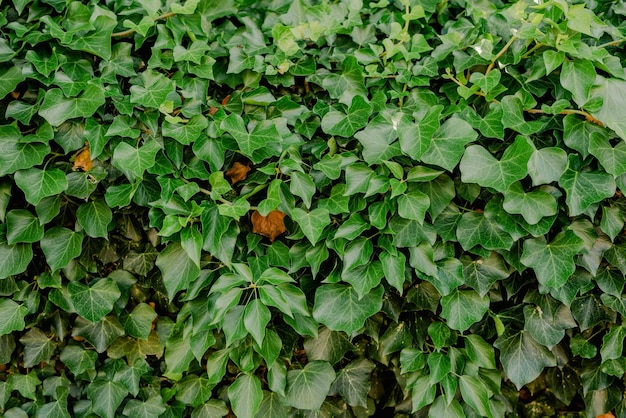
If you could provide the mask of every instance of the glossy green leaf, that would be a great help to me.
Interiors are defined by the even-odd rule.
[[[591,205],[614,195],[616,187],[613,177],[609,174],[598,172],[592,172],[580,171],[572,168],[572,156],[570,159],[570,166],[565,172],[559,180],[559,185],[566,191],[566,201],[569,211],[570,216],[575,216],[581,214]]]
[[[27,201],[33,205],[37,205],[44,197],[52,196],[60,193],[66,189],[68,185],[65,173],[57,169],[48,169],[42,170],[35,168],[25,169],[15,172],[15,182],[24,193]]]
[[[221,128],[231,134],[237,142],[241,151],[256,164],[269,156],[278,155],[281,149],[281,137],[274,122],[267,120],[258,123],[248,130],[243,120],[239,115],[231,114],[221,122]]]
[[[509,333],[502,336],[497,339],[494,344],[500,351],[500,359],[507,377],[519,388],[526,384],[531,382],[540,375],[545,367],[554,367],[556,363],[554,356],[548,349],[536,342],[528,332],[524,331],[520,331],[515,333]]]
[[[247,418],[255,417],[260,407],[263,398],[263,394],[261,388],[261,383],[256,376],[248,374],[242,374],[228,388],[228,396],[231,402],[233,411],[238,417]]]
[[[371,378],[371,374],[375,367],[374,363],[366,359],[359,359],[351,362],[339,371],[335,380],[330,389],[330,394],[336,393],[342,396],[349,405],[367,407],[367,394],[370,390]]]
[[[594,66],[590,60],[567,60],[562,65],[560,76],[560,81],[563,87],[571,93],[575,102],[582,107],[587,101],[589,97],[590,91],[596,79],[596,74]]]
[[[22,331],[25,326],[25,317],[28,313],[28,309],[26,306],[18,304],[10,299],[2,298],[4,299],[0,299],[0,315],[3,319],[2,324],[0,327],[0,335],[12,334],[15,331]]]
[[[324,115],[321,122],[321,127],[324,132],[330,135],[335,135],[345,137],[352,137],[357,131],[365,126],[371,113],[372,109],[371,105],[365,101],[363,97],[357,95],[352,98],[352,102],[346,113],[339,110],[332,110]]]
[[[100,237],[104,238],[108,238],[108,227],[114,217],[111,210],[109,207],[103,200],[99,199],[82,204],[77,210],[76,215],[78,221],[88,235],[94,238]]]
[[[473,376],[463,375],[459,377],[459,388],[464,401],[470,405],[473,410],[481,416],[492,417],[493,415],[490,408],[489,392],[487,386],[478,378]]]
[[[175,82],[155,71],[147,71],[142,74],[143,85],[132,85],[130,88],[130,102],[135,103],[148,108],[154,108],[158,109],[165,101],[168,95],[175,91]]]
[[[160,395],[156,395],[149,398],[144,402],[134,399],[130,400],[123,409],[123,413],[128,416],[138,416],[150,418],[156,418],[162,415],[166,410],[165,405]]]
[[[24,347],[24,367],[32,367],[43,361],[44,362],[49,362],[52,355],[56,348],[55,342],[41,330],[37,328],[31,328],[28,332],[21,337],[20,340]]]
[[[445,296],[441,300],[442,310],[441,315],[446,320],[449,327],[459,331],[465,331],[472,325],[477,322],[482,318],[489,308],[489,299],[486,297],[482,297],[476,292],[472,290],[461,290],[457,289]]]
[[[91,287],[75,281],[68,284],[68,289],[71,300],[78,314],[90,321],[95,322],[100,320],[112,310],[115,303],[121,294],[116,282],[110,279],[100,279]]]
[[[310,410],[318,410],[331,389],[331,384],[335,379],[335,371],[329,363],[324,361],[311,361],[303,368],[299,370],[289,370],[287,376],[287,384],[285,400],[285,404],[299,409]]]
[[[168,296],[171,300],[175,297],[178,291],[186,289],[192,281],[196,279],[200,273],[200,269],[188,255],[179,242],[172,242],[157,256],[156,263],[157,267],[161,270],[163,283],[167,290]]]
[[[44,231],[43,227],[39,224],[39,219],[33,215],[30,211],[21,209],[15,209],[10,211],[6,214],[7,234],[6,236],[8,245],[12,245],[18,243],[33,243],[38,241],[43,237]]]
[[[490,218],[484,214],[473,212],[465,212],[459,221],[456,232],[457,238],[462,247],[467,250],[479,245],[488,250],[509,249],[513,244],[513,239],[510,234],[503,230],[499,220]]]
[[[556,215],[558,211],[557,202],[553,195],[541,190],[534,190],[527,193],[522,188],[521,183],[517,182],[512,184],[504,196],[503,208],[509,213],[514,214],[521,214],[525,221],[532,225],[537,224],[542,218]]]
[[[339,331],[344,331],[349,334],[361,328],[364,324],[366,319],[378,311],[382,305],[383,288],[379,285],[360,299],[353,287],[337,284],[330,284],[328,285],[323,285],[317,289],[315,296],[315,302],[313,310],[313,317],[318,321],[324,324],[332,330]]]
[[[432,164],[444,168],[451,172],[459,162],[465,151],[465,145],[476,140],[478,135],[469,124],[461,119],[454,117],[445,121],[433,135],[430,146],[422,156],[422,161],[428,164]]]
[[[155,164],[155,158],[157,153],[161,148],[156,140],[148,140],[142,145],[133,146],[125,142],[120,142],[116,147],[113,152],[112,164],[118,168],[131,180],[138,178],[142,178],[144,171],[151,167]]]
[[[45,119],[51,126],[58,126],[70,119],[81,117],[88,117],[93,115],[99,107],[105,103],[105,96],[103,88],[100,85],[90,82],[78,97],[74,98],[66,98],[60,89],[51,89],[47,91],[43,102],[39,110],[39,115]]]
[[[118,408],[122,403],[128,392],[126,388],[121,383],[108,380],[96,380],[88,385],[87,390],[88,395],[92,402],[92,408],[94,412],[103,417],[112,418],[116,416],[116,412]]]
[[[45,232],[44,237],[41,239],[40,244],[51,270],[54,271],[66,267],[71,260],[79,256],[82,251],[82,244],[84,236],[82,232],[75,232],[63,227],[53,227]]]
[[[593,116],[606,125],[618,134],[621,139],[626,140],[626,124],[621,115],[620,109],[626,104],[624,101],[624,94],[626,91],[626,84],[623,80],[612,78],[606,78],[598,75],[594,80],[594,87],[591,91],[591,98],[600,98],[602,101],[602,106],[598,111],[592,112]]]
[[[546,286],[557,289],[561,287],[574,272],[575,268],[574,260],[574,256],[583,250],[584,246],[583,241],[575,234],[571,231],[564,231],[559,233],[549,244],[544,237],[529,239],[524,241],[522,258],[520,260],[525,265],[532,268],[535,272],[540,283]]]
[[[427,195],[419,191],[415,191],[400,195],[398,198],[398,215],[403,218],[417,221],[421,225],[424,220],[426,212],[430,205],[430,200]]]
[[[61,361],[65,364],[74,375],[79,375],[89,370],[94,370],[97,358],[98,357],[96,352],[92,350],[87,350],[77,345],[67,345],[62,349],[60,356]]]
[[[599,134],[591,134],[589,142],[589,153],[596,157],[606,172],[615,176],[616,177],[626,173],[626,142],[622,140],[620,141],[613,147],[608,139]]]
[[[532,143],[526,138],[518,136],[512,145],[506,149],[499,161],[486,149],[478,145],[472,145],[468,147],[463,155],[459,166],[462,176],[462,181],[468,183],[477,183],[484,187],[491,187],[501,192],[506,192],[514,182],[523,178],[527,175],[527,163],[534,150]]]
[[[321,237],[325,227],[330,224],[329,212],[325,209],[317,208],[307,213],[303,210],[299,208],[294,208],[292,212],[293,220],[298,223],[303,232],[312,245],[315,245]]]
[[[261,346],[265,337],[265,329],[271,318],[271,314],[269,310],[265,305],[261,303],[259,299],[255,299],[246,305],[244,313],[244,324],[246,329],[253,337],[256,342]]]
[[[567,167],[567,153],[562,149],[554,147],[545,147],[547,148],[536,149],[532,154],[528,162],[528,172],[533,182],[534,186],[551,183],[559,180],[561,176]]]

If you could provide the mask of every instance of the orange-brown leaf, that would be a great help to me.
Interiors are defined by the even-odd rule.
[[[252,232],[269,238],[272,243],[279,235],[287,231],[283,221],[285,214],[277,210],[272,211],[266,216],[262,216],[256,209],[252,214],[251,219],[253,227]]]
[[[610,411],[609,413],[603,414],[596,416],[596,418],[615,418],[615,417]]]
[[[225,173],[226,176],[230,178],[231,182],[233,185],[240,181],[244,180],[247,176],[247,174],[251,169],[249,166],[238,162],[235,162]]]
[[[82,150],[81,150],[75,158],[73,168],[74,171],[80,171],[87,172],[92,169],[92,163],[90,155],[90,150],[88,145]]]

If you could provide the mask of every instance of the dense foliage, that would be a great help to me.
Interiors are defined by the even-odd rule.
[[[382,0],[378,1],[238,0],[101,0],[11,0],[0,4],[0,412],[6,417],[209,417],[366,416],[509,417],[626,415],[624,372],[626,241],[624,234],[626,170],[626,77],[623,52],[625,1]]]

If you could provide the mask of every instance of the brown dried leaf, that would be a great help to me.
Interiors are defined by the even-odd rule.
[[[251,218],[253,228],[252,232],[269,238],[272,243],[279,235],[287,231],[283,221],[285,214],[277,210],[271,211],[267,216],[263,216],[256,210],[252,213]]]
[[[247,174],[251,169],[249,166],[238,162],[236,162],[225,172],[225,176],[229,177],[233,185],[240,181],[244,180],[247,176]]]
[[[78,171],[89,172],[92,168],[92,163],[90,155],[90,150],[87,144],[76,156],[74,161],[73,170]]]
[[[610,411],[609,413],[599,415],[595,418],[615,418],[615,417]]]

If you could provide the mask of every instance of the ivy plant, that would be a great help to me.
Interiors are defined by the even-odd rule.
[[[460,417],[625,416],[626,239],[624,235],[626,171],[625,1],[513,0],[343,0],[335,1],[283,0],[108,0],[104,1],[14,0],[0,4],[0,413],[7,417],[307,417]]]

